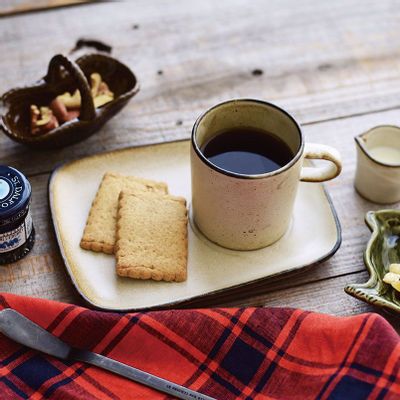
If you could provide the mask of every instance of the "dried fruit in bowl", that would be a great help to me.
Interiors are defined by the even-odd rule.
[[[106,82],[103,81],[101,75],[98,73],[93,73],[90,75],[91,87],[91,92],[93,99],[95,107],[97,108],[108,103],[114,99],[114,94],[109,88]]]
[[[46,133],[68,121],[79,117],[80,113],[81,103],[82,101],[80,92],[77,88],[73,94],[66,92],[52,100],[49,107],[41,107],[39,112],[38,106],[31,105],[31,133],[34,135]],[[110,102],[114,99],[114,94],[109,88],[106,82],[103,81],[101,75],[96,72],[90,75],[91,90],[90,92],[93,99],[94,107],[98,108]]]
[[[76,89],[74,93],[71,96],[71,93],[67,92],[66,92],[61,95],[57,96],[57,98],[56,99],[63,103],[67,108],[72,109],[79,109],[81,106],[81,95],[78,89]]]
[[[105,54],[90,53],[82,56],[74,61],[60,54],[56,55],[50,60],[47,73],[44,77],[28,86],[12,88],[1,96],[3,106],[0,118],[0,129],[11,139],[34,148],[49,149],[70,145],[86,139],[97,131],[108,121],[118,113],[139,90],[139,85],[136,77],[130,69],[115,58]],[[58,121],[59,126],[43,134],[32,134],[31,118],[30,111],[31,105],[44,106],[51,109],[54,117]],[[90,76],[97,72],[101,77],[96,94],[111,96],[96,100],[97,110],[91,91],[91,80]],[[69,92],[63,97],[70,107],[61,108],[58,102],[52,103],[59,96]],[[80,97],[80,107],[76,107],[76,99]],[[32,116],[36,120],[41,118],[41,114]]]
[[[31,131],[33,135],[38,135],[46,133],[50,131],[59,126],[58,120],[54,115],[51,109],[47,107],[40,107],[40,109],[35,105],[31,105],[30,109],[31,119]]]
[[[71,120],[75,118],[79,117],[80,113],[79,109],[75,110],[68,110],[64,103],[57,98],[50,103],[50,107],[56,117],[61,124]]]

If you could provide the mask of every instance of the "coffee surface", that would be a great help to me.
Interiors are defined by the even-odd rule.
[[[205,157],[215,165],[225,170],[236,173],[252,175],[261,174],[271,172],[276,170],[287,164],[294,156],[287,144],[282,140],[269,132],[252,128],[236,128],[218,133],[207,142],[201,149]]]

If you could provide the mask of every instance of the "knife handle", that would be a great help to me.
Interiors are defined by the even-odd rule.
[[[104,369],[125,377],[134,381],[150,387],[157,390],[171,395],[177,398],[185,400],[216,400],[216,399],[200,393],[196,392],[177,384],[138,369],[119,362],[99,354],[84,350],[73,349],[69,355],[70,358],[75,360],[84,362]]]

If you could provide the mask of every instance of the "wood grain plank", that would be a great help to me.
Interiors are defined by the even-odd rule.
[[[296,285],[289,288],[277,289],[272,286],[267,286],[259,288],[254,292],[250,298],[243,294],[236,294],[234,299],[230,296],[222,296],[207,300],[206,306],[210,307],[214,306],[235,307],[249,307],[253,306],[266,307],[284,307],[299,308],[311,311],[341,316],[349,316],[364,313],[377,312],[389,321],[396,330],[400,333],[400,320],[397,315],[389,313],[365,303],[346,294],[343,289],[347,284],[357,282],[365,282],[368,278],[368,273],[365,271],[344,276],[313,282],[306,284],[300,282]],[[185,308],[200,307],[205,305],[204,301],[197,300],[185,305]]]
[[[272,100],[288,108],[303,122],[307,122],[399,106],[399,60],[400,36],[397,29],[400,16],[393,2],[385,1],[346,1],[333,4],[315,1],[253,2],[235,1],[215,3],[209,0],[202,2],[134,2],[85,6],[5,19],[0,26],[1,51],[8,56],[2,59],[0,93],[14,86],[34,81],[44,74],[51,56],[59,52],[66,52],[73,47],[73,41],[82,36],[97,37],[114,45],[115,55],[131,66],[138,75],[142,85],[142,91],[124,113],[125,125],[130,131],[141,127],[146,135],[158,133],[167,137],[178,120],[191,121],[203,110],[222,100],[233,97],[254,97]],[[117,142],[124,133],[109,125],[106,129]],[[255,69],[262,70],[262,75],[252,75]]]
[[[12,165],[29,174],[33,189],[33,215],[38,237],[33,252],[18,263],[0,268],[0,290],[72,302],[81,303],[66,274],[56,245],[47,204],[47,174],[60,162],[102,151],[130,146],[188,138],[195,118],[208,107],[222,100],[234,97],[255,97],[271,100],[291,111],[303,124],[307,140],[329,144],[338,148],[343,155],[344,170],[340,178],[327,184],[343,226],[343,244],[337,254],[327,262],[295,276],[255,286],[247,292],[236,292],[221,296],[207,303],[217,305],[260,305],[297,307],[343,315],[376,310],[371,307],[344,294],[343,289],[346,283],[365,280],[367,276],[362,259],[362,252],[370,235],[362,220],[367,210],[382,208],[364,200],[355,193],[353,186],[355,159],[353,136],[377,124],[398,124],[400,100],[400,36],[398,32],[400,12],[393,1],[341,1],[333,3],[313,1],[296,2],[292,0],[264,2],[257,0],[250,3],[241,0],[214,2],[207,0],[202,2],[133,2],[79,7],[2,19],[0,26],[0,49],[5,55],[0,66],[0,93],[17,84],[28,83],[42,76],[52,55],[72,48],[74,40],[82,36],[91,36],[114,44],[115,55],[131,66],[138,75],[142,85],[142,91],[121,114],[89,140],[65,149],[46,152],[34,152],[0,136],[0,151],[1,163]],[[262,73],[252,74],[258,68]]]
[[[315,283],[327,279],[365,271],[362,254],[370,234],[363,221],[365,212],[369,210],[382,208],[363,199],[353,190],[353,179],[355,168],[355,152],[353,136],[377,124],[394,122],[398,115],[395,111],[376,113],[361,117],[354,117],[338,120],[307,125],[305,128],[307,140],[327,143],[336,147],[342,152],[344,168],[342,175],[336,180],[326,184],[339,216],[343,230],[343,242],[341,247],[334,257],[321,265],[317,265],[298,275],[271,283],[263,283],[260,290],[267,292],[271,290],[286,289],[302,284]],[[38,290],[45,296],[57,299],[59,290],[62,296],[76,300],[77,296],[70,286],[65,286],[66,279],[62,263],[59,257],[52,230],[49,212],[42,204],[44,198],[47,198],[47,188],[48,174],[41,174],[30,178],[32,184],[34,196],[33,210],[39,238],[35,246],[33,254],[18,263],[20,269],[28,271],[30,275],[16,276],[10,280],[8,273],[0,274],[0,290],[10,290],[13,284],[18,291],[18,285],[30,283],[27,287],[21,286],[21,290],[26,290],[29,286],[35,292],[41,271],[39,267],[39,262],[31,261],[31,257],[42,260],[50,271],[48,281],[44,286],[51,292],[47,292],[42,288]],[[254,299],[254,292],[257,288],[252,287],[245,296],[251,303]],[[30,265],[37,265],[37,270]]]
[[[49,172],[58,165],[70,160],[93,154],[131,146],[137,146],[177,140],[188,139],[196,116],[180,120],[178,125],[175,120],[164,120],[158,121],[159,116],[155,115],[151,119],[146,118],[147,123],[140,116],[133,122],[126,118],[126,114],[123,110],[119,117],[113,120],[99,132],[84,142],[66,148],[46,151],[33,151],[25,146],[14,143],[7,138],[0,138],[0,154],[2,163],[14,166],[30,176]],[[329,184],[335,186],[344,180],[351,181],[355,168],[355,156],[354,136],[379,124],[399,124],[399,109],[389,111],[372,113],[365,115],[323,122],[302,124],[307,141],[329,144],[339,149],[343,157],[344,167],[341,177]],[[128,126],[132,123],[133,127]]]
[[[92,0],[2,0],[0,7],[0,17],[10,16],[12,15],[29,12],[43,10],[47,10],[55,8],[76,5],[89,2]]]
[[[70,50],[76,37],[91,36],[108,41],[115,46],[115,55],[131,66],[138,75],[142,90],[123,111],[90,140],[61,151],[33,153],[0,134],[0,156],[5,162],[19,166],[29,174],[49,171],[57,162],[101,151],[132,145],[172,140],[188,137],[195,118],[206,109],[219,101],[234,97],[253,97],[271,100],[289,110],[304,124],[318,120],[324,120],[400,106],[400,80],[398,72],[400,68],[400,35],[396,35],[400,14],[391,2],[367,2],[345,1],[346,7],[319,2],[295,2],[290,0],[280,3],[255,1],[250,4],[235,0],[214,6],[214,2],[177,2],[173,4],[160,2],[144,2],[109,4],[100,4],[4,19],[0,25],[0,51],[8,56],[1,59],[0,93],[16,85],[33,82],[46,71],[48,61],[55,53]],[[252,75],[253,69],[262,69],[263,75]]]
[[[341,249],[333,258],[323,264],[314,266],[308,270],[298,274],[293,274],[238,290],[234,290],[215,296],[187,303],[182,307],[233,306],[273,306],[298,307],[315,311],[330,313],[336,315],[352,315],[364,312],[377,312],[377,309],[351,297],[344,293],[343,288],[347,283],[362,282],[367,280],[367,274],[362,262],[362,250],[369,235],[367,230],[360,227],[356,228],[350,224],[346,229],[353,229],[359,238],[356,242],[349,244],[346,235]],[[32,208],[34,221],[37,232],[36,242],[33,251],[25,258],[14,264],[0,267],[0,291],[45,298],[77,304],[85,305],[71,284],[58,251],[52,227],[47,204],[43,199],[47,198],[47,175],[42,175],[30,178],[34,194]],[[399,319],[385,314],[381,314],[400,331]]]
[[[80,300],[71,283],[66,273],[64,265],[58,250],[49,212],[47,196],[47,176],[41,176],[30,179],[33,190],[32,203],[31,207],[33,220],[36,233],[36,238],[34,247],[27,257],[12,264],[0,266],[0,292],[8,292],[63,301],[78,303]]]

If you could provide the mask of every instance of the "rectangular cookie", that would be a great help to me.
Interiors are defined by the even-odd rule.
[[[122,190],[128,190],[132,192],[144,192],[148,191],[152,192],[168,193],[168,188],[166,184],[162,182],[157,182],[131,176],[125,176],[115,173],[106,173],[101,182],[90,211],[80,244],[83,249],[110,254],[114,253],[117,212],[118,208],[118,196]]]
[[[184,198],[152,192],[132,193],[122,191],[120,195],[117,221],[116,246],[116,269],[118,275],[138,279],[148,279],[180,282],[187,279],[187,217],[186,202]]]

